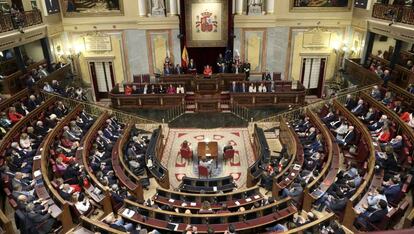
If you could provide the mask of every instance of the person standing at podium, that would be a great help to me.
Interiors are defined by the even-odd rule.
[[[221,53],[220,53],[218,58],[217,59],[218,72],[220,73],[224,73],[225,71],[225,61]]]
[[[204,67],[203,75],[204,73],[204,78],[211,78],[212,74],[212,70],[211,66],[207,65]]]
[[[244,71],[246,76],[246,80],[249,80],[251,65],[248,61],[247,58],[243,64],[243,71]]]

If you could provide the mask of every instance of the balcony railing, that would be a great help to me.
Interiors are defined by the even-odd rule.
[[[22,12],[12,13],[8,13],[6,14],[0,13],[0,33],[11,31],[13,30],[40,24],[42,23],[42,18],[40,10],[36,9],[34,9],[34,10]]]
[[[401,23],[414,25],[414,7],[407,6],[391,5],[376,3],[373,8],[372,17],[375,18],[390,21],[401,22]]]

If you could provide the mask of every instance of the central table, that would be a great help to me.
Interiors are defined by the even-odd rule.
[[[198,142],[197,150],[199,159],[205,156],[206,158],[210,158],[216,160],[218,159],[218,143],[216,142]]]

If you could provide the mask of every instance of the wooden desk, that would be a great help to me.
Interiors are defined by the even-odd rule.
[[[199,142],[197,148],[198,158],[206,157],[215,159],[218,158],[218,143],[216,142],[207,142],[209,143],[203,142]]]

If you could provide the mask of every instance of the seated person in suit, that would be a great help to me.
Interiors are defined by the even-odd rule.
[[[265,73],[262,73],[262,80],[265,81],[263,80],[270,81],[272,79],[271,74],[267,69]]]
[[[383,127],[386,122],[387,124],[388,117],[386,115],[382,115],[380,119],[374,123],[372,124],[367,126],[369,130],[373,132],[377,131]]]
[[[188,65],[188,72],[192,74],[196,74],[197,72],[196,66],[193,59],[190,59],[190,61]]]
[[[335,121],[336,117],[334,113],[334,110],[332,109],[330,109],[328,113],[323,117],[321,118],[324,123],[328,126],[330,126],[330,123],[334,121]]]
[[[71,202],[75,205],[76,209],[78,210],[80,214],[84,214],[91,208],[91,204],[89,200],[89,198],[85,197],[83,193],[74,193],[73,195],[72,193],[72,198]]]
[[[125,222],[122,218],[122,217],[115,218],[114,214],[113,213],[109,215],[104,219],[104,223],[108,224],[110,227],[120,231],[129,232],[131,232],[132,231],[134,227],[133,224]]]
[[[341,146],[345,146],[349,144],[350,142],[354,140],[355,136],[354,128],[353,126],[349,126],[348,129],[347,133],[346,133],[342,139],[338,139],[337,137],[336,142]]]
[[[354,115],[359,116],[363,114],[364,108],[363,103],[364,105],[364,103],[362,99],[359,99],[357,104],[351,111]]]
[[[134,85],[132,86],[132,90],[131,94],[140,94],[140,90],[138,89],[136,85]]]
[[[204,78],[211,78],[212,74],[212,68],[208,65],[207,64],[204,68],[203,74],[204,76]]]
[[[371,91],[371,96],[378,101],[380,101],[382,99],[382,95],[380,90],[379,90],[378,86],[374,86]]]
[[[303,132],[307,131],[310,127],[311,125],[309,119],[309,117],[304,117],[304,119],[301,119],[298,123],[294,124],[293,123],[294,129],[297,132]]]
[[[393,149],[395,153],[396,152],[401,152],[403,145],[403,139],[401,135],[397,135],[397,136],[389,141],[389,143]],[[381,144],[381,147],[384,147],[389,144]]]
[[[387,202],[383,200],[380,200],[378,204],[379,204],[379,209],[377,210],[370,211],[366,211],[358,216],[357,221],[357,225],[361,225],[369,229],[370,231],[370,227],[368,225],[368,223],[375,224],[379,224],[387,214],[388,213]]]
[[[351,96],[353,95],[348,94],[346,97],[345,106],[348,110],[352,110],[355,107],[356,103],[353,97]]]
[[[399,179],[397,177],[393,177],[387,182],[385,182],[384,189],[384,193],[386,197],[388,202],[392,203],[395,202],[398,195],[401,191],[401,187]]]
[[[364,123],[368,124],[372,124],[375,118],[376,113],[374,109],[373,108],[369,108],[367,112],[363,116],[359,116],[359,117]]]

